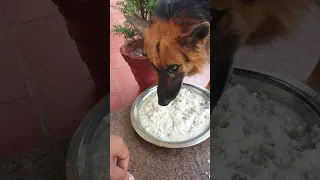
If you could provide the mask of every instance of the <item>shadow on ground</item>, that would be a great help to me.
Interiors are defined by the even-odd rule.
[[[12,157],[8,158],[4,160],[0,161],[0,179],[3,180],[65,180],[65,160],[70,140],[68,139],[63,139],[55,142],[51,144],[48,144],[42,147],[34,149]]]

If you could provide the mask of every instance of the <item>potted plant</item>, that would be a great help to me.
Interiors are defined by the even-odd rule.
[[[120,46],[120,52],[124,59],[128,64],[139,86],[142,91],[153,85],[157,84],[157,73],[150,64],[149,60],[144,52],[143,45],[143,39],[139,32],[135,30],[134,26],[126,20],[122,25],[113,25],[112,32],[116,35],[124,35],[125,41],[124,45]],[[117,2],[115,6],[111,6],[115,9],[120,11],[123,15],[136,17],[148,20],[150,19],[158,2],[158,0],[123,0]]]

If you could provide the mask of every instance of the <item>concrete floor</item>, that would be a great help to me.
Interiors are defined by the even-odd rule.
[[[65,159],[70,139],[63,139],[65,140],[60,140],[53,143],[47,144],[41,147],[30,150],[22,153],[15,156],[10,157],[0,161],[0,179],[3,180],[65,180]]]

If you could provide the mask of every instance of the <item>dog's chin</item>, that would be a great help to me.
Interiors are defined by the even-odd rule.
[[[165,99],[165,100],[158,99],[158,104],[161,106],[168,106],[176,97],[177,96],[174,97],[169,99]]]
[[[161,106],[167,106],[174,100],[175,100],[178,94],[177,92],[177,95],[176,95],[173,97],[169,99],[158,99],[158,104]]]
[[[161,106],[167,106],[173,101],[176,99],[181,89],[179,86],[179,89],[173,91],[169,91],[167,92],[167,96],[166,96],[161,95],[161,92],[160,94],[158,90],[158,104]]]

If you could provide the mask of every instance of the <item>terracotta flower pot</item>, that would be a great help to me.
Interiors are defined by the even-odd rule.
[[[156,72],[150,64],[150,62],[148,58],[143,56],[133,55],[133,53],[132,52],[142,48],[143,46],[143,40],[141,39],[137,39],[139,40],[128,41],[123,45],[121,46],[120,51],[124,59],[128,64],[139,86],[141,91],[142,91],[156,84],[157,84],[158,80],[157,74]]]

